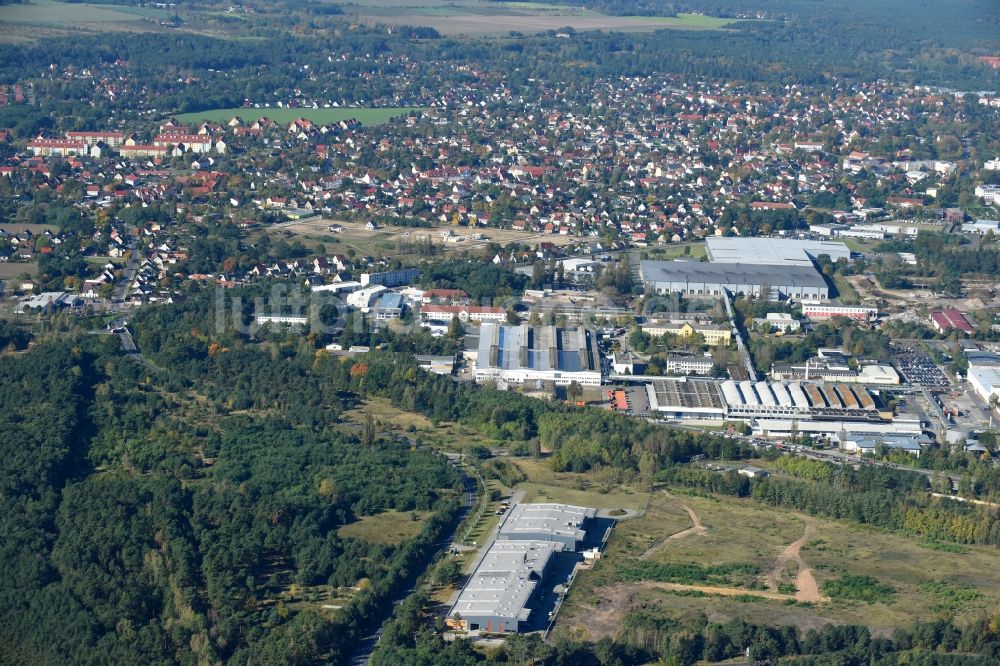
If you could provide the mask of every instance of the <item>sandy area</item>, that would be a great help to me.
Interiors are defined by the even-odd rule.
[[[780,579],[788,563],[793,560],[798,566],[796,580],[796,601],[813,603],[829,601],[829,598],[823,596],[819,593],[818,586],[810,568],[806,564],[800,554],[801,547],[815,532],[816,526],[813,521],[807,519],[803,536],[788,546],[779,556],[775,562],[767,578],[768,587],[772,592],[778,593]],[[788,595],[780,595],[784,598]]]

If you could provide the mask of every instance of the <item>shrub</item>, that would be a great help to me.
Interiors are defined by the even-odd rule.
[[[844,600],[859,601],[867,603],[886,602],[897,591],[892,586],[880,583],[874,577],[863,575],[853,575],[847,574],[838,579],[825,582],[822,586],[822,591],[832,599],[837,600]]]

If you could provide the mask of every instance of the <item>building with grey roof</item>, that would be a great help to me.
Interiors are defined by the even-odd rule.
[[[811,267],[813,261],[821,255],[828,255],[834,263],[839,259],[851,260],[851,251],[844,243],[832,241],[773,238],[709,237],[706,241],[707,256],[712,263],[733,263],[767,265],[787,265]]]
[[[902,451],[917,457],[921,455],[922,445],[927,445],[931,442],[923,435],[890,435],[848,438],[844,443],[844,450],[864,454],[874,454],[880,446],[893,451]]]
[[[599,386],[601,382],[601,365],[595,331],[584,328],[560,328],[555,326],[505,325],[494,323],[485,323],[481,326],[474,368],[476,381],[495,381],[501,384],[522,384],[535,381],[551,382],[557,385],[567,385],[574,381],[585,386]]]
[[[405,303],[402,295],[394,292],[382,293],[374,312],[376,320],[382,320],[397,319],[401,317],[405,306]]]
[[[802,300],[825,301],[829,299],[829,286],[814,266],[793,264],[785,265],[770,265],[751,263],[718,263],[677,260],[671,261],[644,260],[640,262],[640,275],[648,293],[662,294],[679,293],[695,296],[720,296],[725,292],[774,298],[790,297]]]
[[[361,286],[380,285],[390,288],[404,286],[409,284],[416,280],[420,275],[419,269],[413,268],[404,268],[402,269],[379,272],[362,273],[360,277]]]
[[[530,602],[538,584],[544,576],[554,554],[563,550],[563,544],[556,542],[510,541],[498,540],[491,545],[476,570],[460,593],[448,616],[448,623],[451,627],[466,631],[482,631],[488,633],[516,633],[531,615]]]
[[[75,307],[81,304],[82,300],[77,296],[63,292],[42,292],[41,294],[29,296],[24,299],[16,306],[15,310],[18,314],[34,310],[50,309],[55,310],[67,307]]]
[[[498,529],[498,541],[524,541],[553,542],[561,544],[569,550],[576,550],[585,539],[587,522],[595,517],[596,511],[590,508],[550,503],[535,503],[531,504],[517,504],[506,514]]]

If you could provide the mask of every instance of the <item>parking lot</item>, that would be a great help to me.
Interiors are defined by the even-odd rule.
[[[913,385],[934,389],[947,389],[950,385],[948,378],[942,370],[927,354],[912,347],[893,345],[889,348],[893,362],[905,381]]]

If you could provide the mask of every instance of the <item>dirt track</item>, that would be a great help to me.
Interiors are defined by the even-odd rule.
[[[648,581],[640,584],[641,586],[655,589],[678,590],[682,591],[687,590],[701,592],[707,594],[722,596],[752,596],[775,600],[787,601],[795,598],[790,595],[777,592],[760,590],[752,590],[744,588],[711,586]]]
[[[795,601],[815,603],[830,600],[819,593],[818,586],[810,568],[806,565],[800,554],[801,546],[815,533],[816,527],[814,522],[807,519],[803,536],[788,546],[779,556],[775,562],[767,578],[768,587],[772,592],[777,593],[781,576],[789,561],[794,561],[798,565],[798,569],[795,583],[797,591],[795,595]]]
[[[688,506],[682,503],[681,506],[688,514],[693,524],[692,527],[687,528],[671,535],[649,547],[640,557],[641,560],[646,560],[666,545],[671,540],[680,539],[692,534],[696,534],[703,535],[707,534],[707,528],[704,527],[696,513]]]

